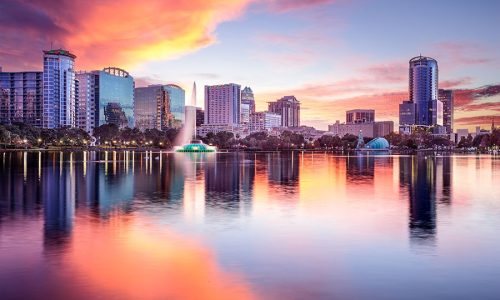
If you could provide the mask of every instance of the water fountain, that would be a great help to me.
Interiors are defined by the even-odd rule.
[[[194,81],[191,100],[189,104],[185,106],[185,123],[182,129],[176,144],[179,145],[174,148],[176,152],[215,152],[217,147],[206,145],[200,140],[196,139],[196,84]]]

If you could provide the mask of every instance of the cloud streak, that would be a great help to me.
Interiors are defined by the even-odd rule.
[[[16,69],[20,66],[39,66],[41,62],[41,51],[50,47],[52,41],[56,47],[68,48],[78,56],[77,67],[83,69],[101,68],[110,65],[116,65],[127,67],[146,61],[173,58],[210,45],[216,40],[215,29],[218,24],[238,17],[252,0],[201,0],[179,1],[148,0],[142,1],[128,0],[118,1],[106,0],[44,1],[36,0],[29,3],[19,0],[8,0],[0,5],[0,24],[4,30],[2,32],[2,55],[0,63],[6,69]],[[20,37],[30,43],[20,43]]]

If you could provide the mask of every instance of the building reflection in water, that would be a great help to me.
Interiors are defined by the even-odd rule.
[[[399,158],[400,170],[400,183],[408,187],[409,207],[409,222],[410,238],[413,243],[427,245],[435,245],[436,230],[436,207],[437,199],[439,199],[439,203],[450,204],[451,178],[451,157],[443,157],[427,156],[424,154],[420,154],[410,157]]]
[[[372,182],[374,178],[375,170],[375,157],[361,154],[346,157],[345,161],[346,163],[346,178],[348,182],[353,183],[361,183]]]
[[[208,216],[222,210],[226,213],[233,213],[235,216],[241,213],[251,211],[252,193],[255,175],[255,163],[251,155],[242,153],[230,154],[211,155],[212,160],[205,160],[204,169],[206,208],[206,215]]]
[[[15,152],[5,152],[0,154],[0,189],[1,195],[0,200],[0,224],[4,218],[13,217],[19,214],[25,216],[38,216],[41,212],[42,204],[40,174],[41,166],[38,165],[41,153]],[[31,159],[36,156],[38,159]]]
[[[297,187],[299,180],[299,172],[300,160],[298,152],[274,152],[272,153],[267,153],[266,155],[268,170],[268,178],[270,183],[276,183],[283,186]],[[294,192],[297,190],[294,188],[287,190],[290,192]]]
[[[42,160],[42,197],[44,205],[44,244],[46,248],[56,248],[65,245],[71,234],[75,211],[75,190],[76,186],[75,182],[74,157],[74,153],[65,153],[52,154],[52,164],[49,159],[45,164]],[[54,162],[58,159],[58,163]]]

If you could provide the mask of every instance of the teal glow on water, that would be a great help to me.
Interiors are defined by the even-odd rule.
[[[498,299],[500,271],[500,158],[493,156],[396,156],[363,154],[342,156],[326,153],[198,153],[110,152],[0,152],[0,299],[7,299],[319,299]]]

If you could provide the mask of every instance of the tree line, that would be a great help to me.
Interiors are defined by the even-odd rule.
[[[101,125],[93,130],[93,137],[83,130],[78,128],[65,127],[54,129],[37,128],[23,123],[8,125],[0,125],[0,145],[4,148],[60,147],[87,147],[93,145],[112,148],[129,147],[156,147],[170,150],[174,145],[179,133],[179,129],[168,129],[163,131],[155,129],[149,129],[142,131],[136,128],[119,128],[114,124]],[[204,137],[197,137],[205,143],[223,149],[260,150],[320,149],[325,150],[348,150],[355,149],[358,141],[358,137],[349,133],[342,137],[328,135],[324,135],[315,140],[311,139],[306,139],[303,135],[286,130],[277,136],[264,131],[250,134],[243,138],[230,132],[209,133]],[[462,149],[475,149],[484,150],[500,146],[500,129],[495,129],[490,133],[485,133],[480,135],[464,137],[456,145],[445,136],[434,135],[426,130],[416,130],[411,134],[407,135],[393,132],[385,136],[393,149],[402,150],[435,149],[450,150],[457,148]],[[364,138],[365,145],[372,138]]]

